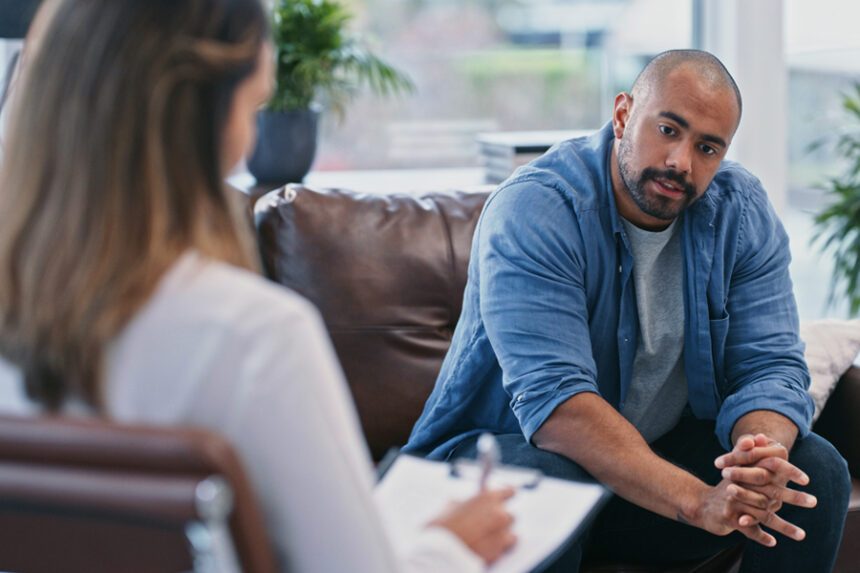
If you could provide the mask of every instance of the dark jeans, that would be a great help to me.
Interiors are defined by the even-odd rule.
[[[811,484],[801,489],[816,496],[819,504],[813,510],[784,505],[778,515],[806,530],[807,538],[800,543],[772,531],[777,540],[777,547],[769,548],[750,541],[737,532],[725,537],[716,536],[703,530],[668,519],[632,504],[616,496],[603,509],[588,532],[550,570],[554,572],[577,572],[583,555],[610,556],[614,559],[646,564],[667,564],[708,557],[725,548],[744,543],[742,572],[828,572],[832,570],[842,535],[851,487],[846,462],[830,443],[814,433],[797,441],[790,455],[790,461],[809,475]],[[660,456],[693,473],[708,484],[717,484],[722,477],[712,462],[724,452],[714,433],[714,423],[686,418],[651,446]],[[577,464],[562,456],[533,447],[526,442],[521,434],[498,435],[503,463],[538,468],[546,475],[564,479],[593,481],[592,477]],[[474,457],[476,437],[459,444],[448,458]]]

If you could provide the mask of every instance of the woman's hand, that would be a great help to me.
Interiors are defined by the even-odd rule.
[[[505,509],[505,501],[514,495],[512,487],[494,490],[486,490],[463,502],[452,504],[447,510],[427,525],[444,527],[456,535],[476,554],[489,564],[495,561],[517,541],[511,529],[514,517]]]

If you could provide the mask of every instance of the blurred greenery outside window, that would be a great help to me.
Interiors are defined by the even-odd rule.
[[[790,210],[787,227],[792,238],[792,277],[802,318],[832,317],[843,318],[849,316],[849,304],[843,296],[829,304],[830,277],[834,266],[833,250],[821,253],[822,241],[810,246],[809,241],[813,234],[812,219],[815,214],[822,212],[835,197],[822,189],[830,178],[843,174],[850,162],[834,147],[840,136],[853,133],[856,139],[860,127],[843,108],[844,96],[854,93],[854,84],[860,80],[860,36],[857,32],[857,23],[860,19],[860,3],[846,0],[785,0],[785,46],[788,81],[787,145],[788,161],[787,184],[787,204]]]
[[[842,106],[844,96],[854,92],[853,85],[860,80],[860,35],[857,30],[857,23],[860,19],[860,3],[843,0],[785,0],[785,33],[788,76],[788,203],[801,209],[820,210],[822,193],[819,187],[828,177],[838,174],[846,167],[846,163],[833,148],[839,134],[858,129],[848,121]]]
[[[378,52],[413,77],[418,89],[414,95],[388,100],[362,95],[351,104],[341,124],[330,114],[325,117],[316,169],[436,167],[480,165],[473,139],[476,132],[489,131],[598,128],[609,119],[614,94],[628,87],[645,61],[660,50],[693,46],[693,0],[342,0],[356,17],[357,30],[369,36]],[[813,207],[821,198],[816,186],[844,165],[830,145],[809,148],[814,143],[845,128],[841,99],[860,78],[860,36],[855,25],[860,19],[860,3],[843,0],[784,0],[786,63],[788,78],[788,204]]]
[[[356,30],[368,36],[378,53],[412,76],[419,90],[413,95],[388,100],[364,94],[347,106],[345,120],[339,124],[334,114],[325,114],[315,170],[338,169],[479,166],[473,134],[484,131],[598,128],[609,119],[614,93],[626,89],[649,56],[668,48],[693,46],[693,0],[341,0],[355,16]],[[801,208],[816,208],[822,196],[817,186],[846,165],[830,145],[810,146],[835,137],[847,128],[841,100],[860,79],[860,3],[848,0],[783,0],[788,88],[788,203]],[[12,53],[20,47],[20,41],[0,40],[0,74]]]
[[[355,17],[357,31],[371,39],[371,46],[381,56],[411,76],[418,89],[413,95],[390,99],[361,95],[347,107],[345,118],[341,123],[333,114],[325,114],[315,170],[451,167],[480,166],[475,134],[486,131],[597,129],[610,119],[613,95],[627,89],[646,60],[663,49],[690,47],[692,28],[691,0],[342,0]]]

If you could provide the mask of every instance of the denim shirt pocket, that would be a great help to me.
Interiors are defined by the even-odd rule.
[[[727,312],[723,310],[719,318],[710,318],[709,325],[711,337],[711,347],[714,373],[717,392],[721,400],[725,398],[725,350],[730,322],[730,318]]]

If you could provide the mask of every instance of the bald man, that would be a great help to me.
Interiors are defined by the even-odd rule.
[[[830,444],[809,430],[813,406],[806,390],[809,383],[790,278],[788,239],[759,181],[738,164],[723,160],[741,119],[742,99],[734,80],[719,60],[704,51],[680,50],[659,54],[643,69],[630,92],[616,96],[612,121],[591,137],[563,142],[512,175],[487,201],[474,236],[462,314],[439,378],[405,449],[439,459],[474,455],[477,436],[485,430],[498,435],[505,462],[539,468],[550,476],[598,480],[617,494],[602,512],[585,538],[566,555],[558,570],[577,571],[583,552],[658,564],[704,557],[744,541],[744,571],[830,571],[841,539],[851,484],[845,462]]]

